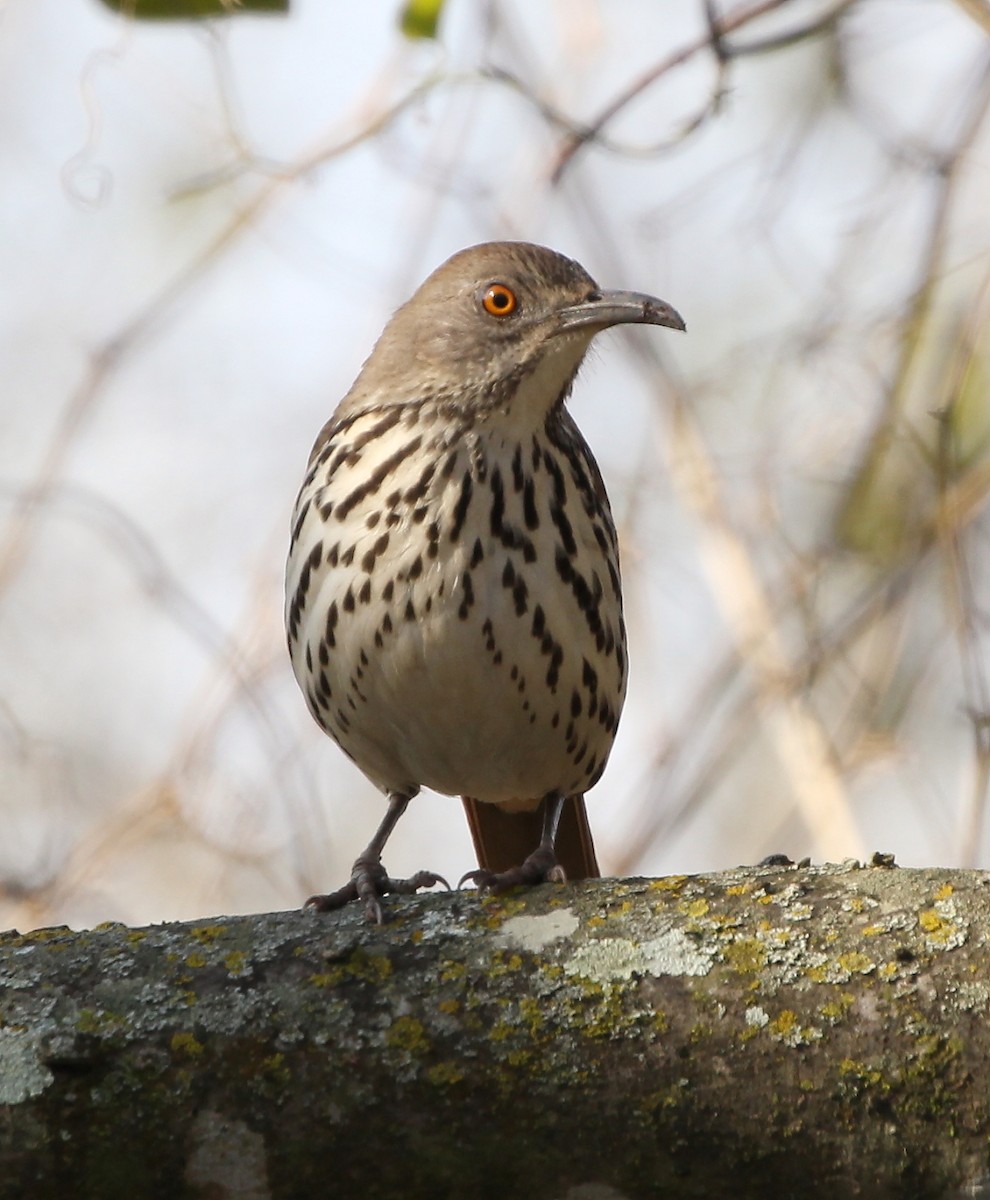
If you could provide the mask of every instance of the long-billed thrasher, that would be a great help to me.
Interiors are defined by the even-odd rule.
[[[315,720],[389,799],[387,813],[344,888],[309,902],[322,910],[361,900],[370,919],[382,921],[380,898],[445,881],[425,870],[406,880],[391,879],[380,862],[385,842],[410,800],[423,786],[464,800],[480,866],[464,877],[486,890],[599,874],[582,796],[603,774],[625,696],[627,667],[616,533],[599,468],[564,404],[593,336],[621,322],[686,328],[671,306],[647,294],[602,290],[579,264],[540,245],[485,243],[459,252],[438,268],[391,318],[352,387],[318,436],[294,510],[286,589],[286,626],[293,669]]]

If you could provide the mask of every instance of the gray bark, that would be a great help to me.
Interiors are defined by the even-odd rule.
[[[539,1197],[580,1200],[632,1197],[930,1197],[990,1195],[988,874],[844,866],[739,870],[701,877],[598,881],[481,901],[473,892],[391,900],[385,927],[368,926],[357,909],[331,915],[297,912],[130,929],[122,926],[0,935],[0,1196],[155,1197]]]

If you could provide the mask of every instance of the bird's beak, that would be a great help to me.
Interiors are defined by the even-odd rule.
[[[667,303],[650,295],[626,291],[614,290],[600,293],[597,297],[559,310],[557,314],[559,322],[556,332],[567,333],[577,330],[591,330],[598,331],[619,324],[652,324],[685,331],[687,327],[680,315]]]

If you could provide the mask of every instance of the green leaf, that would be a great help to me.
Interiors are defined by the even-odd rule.
[[[406,37],[420,39],[436,39],[439,20],[445,0],[407,0],[400,17],[400,29]]]
[[[139,20],[185,20],[256,14],[288,13],[290,0],[101,0],[104,5],[121,15]]]

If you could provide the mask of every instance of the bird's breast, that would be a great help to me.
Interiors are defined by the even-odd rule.
[[[583,792],[597,780],[608,757],[625,693],[626,663],[616,537],[600,477],[584,441],[567,416],[524,438],[494,427],[454,427],[425,409],[392,409],[372,411],[332,432],[315,458],[297,501],[287,576],[287,623],[293,667],[315,717],[370,778],[387,791],[425,787],[502,803],[540,797],[551,791]]]

